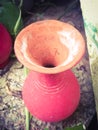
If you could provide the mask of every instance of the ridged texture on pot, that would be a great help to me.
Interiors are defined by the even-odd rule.
[[[78,82],[73,73],[69,70],[58,74],[43,74],[32,71],[28,76],[25,82],[22,93],[24,102],[31,114],[44,121],[51,122],[57,122],[67,118],[68,117],[75,111],[79,103],[80,97],[80,90]]]

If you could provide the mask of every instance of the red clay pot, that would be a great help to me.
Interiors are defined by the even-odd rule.
[[[12,49],[12,41],[11,37],[9,33],[3,24],[0,23],[0,69],[3,69],[6,65],[8,63],[10,54]]]
[[[24,84],[22,93],[24,102],[31,114],[44,121],[55,122],[65,119],[71,115],[76,109],[79,103],[80,97],[80,89],[77,80],[74,75],[71,71],[70,69],[79,62],[83,55],[85,50],[85,45],[84,40],[81,34],[72,26],[66,23],[61,22],[56,20],[43,20],[45,21],[41,21],[33,23],[22,30],[17,37],[15,43],[15,51],[16,55],[21,63],[23,64],[31,70],[32,70],[29,74]]]

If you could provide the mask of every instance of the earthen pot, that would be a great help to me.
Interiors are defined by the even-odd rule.
[[[5,26],[1,23],[0,24],[0,69],[3,69],[7,64],[9,60],[9,57],[11,53],[12,49],[12,40],[10,35]]]
[[[23,89],[22,93],[24,102],[26,106],[32,115],[44,121],[51,122],[57,122],[67,118],[68,117],[75,111],[79,103],[80,97],[80,89],[79,84],[76,78],[70,69],[77,64],[82,57],[84,53],[85,49],[85,45],[84,40],[82,36],[77,29],[75,29],[72,25],[55,20],[45,20],[37,22],[36,22],[26,27],[20,32],[15,41],[15,52],[17,57],[21,63],[31,70],[24,83]]]

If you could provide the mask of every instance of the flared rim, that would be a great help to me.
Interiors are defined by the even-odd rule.
[[[14,47],[15,53],[19,61],[25,66],[29,69],[32,70],[42,73],[52,74],[61,72],[69,69],[76,65],[79,62],[83,55],[85,51],[85,42],[80,32],[70,24],[55,20],[42,20],[44,21],[39,21],[31,24],[26,27],[20,32],[16,38]],[[55,60],[56,65],[55,65],[51,63],[47,63],[49,65],[42,65],[43,61],[44,63],[44,57],[41,61],[41,56],[42,58],[44,54],[45,56],[44,50],[40,48],[44,48],[46,49],[45,45],[46,45],[47,38],[45,42],[43,42],[39,43],[40,41],[41,40],[37,40],[38,36],[42,38],[43,39],[48,37],[49,36],[50,38],[50,40],[52,36],[54,40],[53,43],[53,47],[51,48],[57,48],[57,51],[59,51],[60,46],[61,48],[61,49],[58,55],[55,59],[54,58],[54,53],[53,53],[53,57],[49,58],[48,54],[52,53],[52,51],[47,51],[50,49],[45,50],[46,52],[47,57],[45,60],[48,62],[48,58],[50,61],[55,62],[51,60]],[[39,48],[35,49],[34,51],[36,44],[37,45],[39,45]],[[47,47],[51,49],[50,45],[49,44],[51,43],[48,44],[49,46]],[[66,51],[68,51],[68,56],[66,53]],[[36,63],[40,61],[40,62],[42,64]],[[35,62],[35,56],[37,60]],[[59,43],[58,41],[57,39],[59,39]],[[65,48],[66,46],[66,49],[62,49]],[[56,37],[56,38],[53,37],[57,36]],[[36,52],[37,51],[39,52],[36,53]],[[57,44],[55,43],[58,42]],[[51,45],[52,47],[52,42]],[[59,47],[57,47],[58,46],[59,44]],[[67,56],[65,57],[66,54]],[[41,49],[41,53],[40,51]],[[34,53],[34,55],[32,54]],[[31,42],[32,41],[34,42]],[[38,41],[38,44],[37,42]],[[41,44],[43,45],[40,45]]]

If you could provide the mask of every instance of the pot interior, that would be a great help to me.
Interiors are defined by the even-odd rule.
[[[53,32],[50,36],[49,32],[48,34],[33,34],[31,38],[30,39],[30,35],[27,41],[28,42],[27,45],[27,52],[28,56],[32,62],[38,65],[49,68],[55,67],[63,63],[67,58],[69,54],[68,55],[69,51],[68,48],[63,44],[61,42],[58,36],[59,35],[57,35],[54,33]]]

